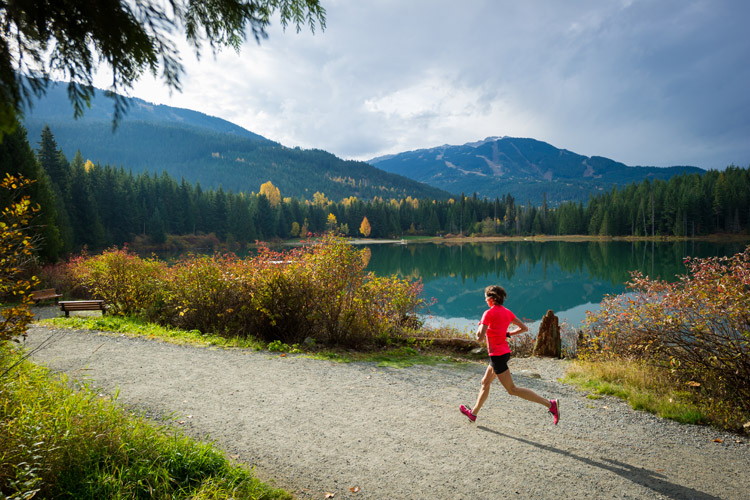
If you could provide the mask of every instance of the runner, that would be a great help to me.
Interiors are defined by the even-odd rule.
[[[477,329],[477,340],[481,342],[486,339],[490,361],[481,383],[481,388],[476,403],[472,409],[460,404],[460,411],[475,423],[479,411],[489,395],[491,385],[496,377],[510,395],[516,396],[545,406],[553,416],[555,426],[559,420],[559,405],[556,399],[546,400],[530,389],[518,387],[513,382],[508,365],[510,357],[510,350],[507,340],[509,336],[523,333],[528,331],[528,327],[521,321],[508,309],[503,306],[507,293],[501,286],[492,285],[485,288],[485,299],[489,308],[483,315]],[[511,324],[519,327],[511,332],[507,330]]]

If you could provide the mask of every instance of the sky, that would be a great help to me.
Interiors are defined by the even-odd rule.
[[[269,37],[258,44],[251,37],[238,54],[229,48],[214,56],[208,51],[197,61],[188,48],[181,54],[185,70],[182,92],[170,92],[162,82],[146,75],[128,95],[152,102],[196,110],[234,123],[286,146],[323,149],[345,159],[363,160],[404,151],[473,142],[491,136],[530,137],[585,156],[604,156],[632,166],[692,165],[707,169],[722,169],[728,165],[750,167],[750,39],[747,35],[750,2],[745,0],[471,0],[320,0],[326,11],[326,30],[282,30],[276,21],[268,30]],[[107,76],[102,70],[95,83],[106,88]]]

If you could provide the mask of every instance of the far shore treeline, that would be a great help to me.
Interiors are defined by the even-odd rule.
[[[30,193],[33,201],[43,208],[38,220],[43,238],[42,257],[49,262],[85,247],[93,251],[146,238],[151,245],[164,245],[169,235],[213,235],[218,242],[243,244],[298,237],[332,230],[351,237],[391,238],[412,235],[465,235],[503,236],[548,235],[648,236],[697,236],[720,233],[747,233],[750,226],[750,170],[731,165],[722,171],[676,176],[667,181],[650,180],[591,196],[587,203],[569,202],[553,207],[544,202],[540,207],[516,199],[509,193],[490,199],[461,195],[449,200],[399,199],[327,199],[324,193],[315,193],[314,200],[286,199],[270,181],[259,188],[259,193],[238,193],[220,188],[208,190],[164,174],[135,173],[123,167],[90,163],[79,152],[69,161],[57,145],[50,129],[44,128],[35,154],[24,131],[20,126],[0,144],[0,162],[4,171],[37,180]]]

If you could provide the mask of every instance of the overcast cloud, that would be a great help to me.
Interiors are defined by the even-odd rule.
[[[272,27],[261,46],[249,39],[238,56],[229,49],[214,58],[206,53],[198,64],[189,52],[182,54],[186,70],[182,92],[170,96],[163,84],[146,77],[131,94],[152,102],[193,109],[225,119],[285,145],[324,149],[346,159],[361,159],[444,144],[461,144],[493,136],[531,137],[580,154],[605,156],[630,165],[693,165],[705,168],[723,168],[730,164],[750,166],[750,38],[746,34],[750,13],[750,2],[723,0],[471,0],[460,3],[444,0],[320,0],[327,11],[327,30],[297,33]]]

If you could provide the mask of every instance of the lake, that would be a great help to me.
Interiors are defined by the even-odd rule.
[[[426,323],[433,326],[448,325],[472,333],[486,307],[483,288],[492,284],[502,285],[508,293],[505,305],[534,330],[547,310],[553,310],[561,322],[566,321],[573,329],[581,325],[587,310],[596,311],[605,295],[623,293],[631,271],[637,270],[649,276],[670,280],[686,272],[684,257],[728,256],[745,250],[746,242],[721,243],[702,241],[658,242],[642,241],[595,241],[573,242],[549,241],[514,241],[510,242],[453,244],[433,243],[381,244],[368,245],[372,254],[368,268],[378,275],[396,274],[408,278],[421,278],[424,285],[424,298],[436,300],[425,314]]]

